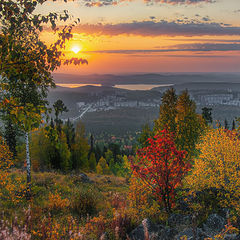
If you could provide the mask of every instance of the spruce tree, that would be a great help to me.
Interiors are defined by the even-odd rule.
[[[80,122],[79,122],[76,127],[75,134],[75,142],[73,147],[72,158],[73,169],[77,170],[81,169],[84,170],[88,170],[89,168],[88,158],[88,154],[90,147],[88,144],[88,141],[86,137],[85,136],[85,129],[84,125]]]
[[[162,97],[162,102],[160,108],[159,114],[159,118],[156,120],[155,121],[154,128],[154,132],[156,132],[166,129],[170,132],[175,132],[176,130],[176,124],[175,120],[177,112],[176,109],[177,100],[177,96],[175,90],[176,89],[171,88],[167,90]]]
[[[96,170],[96,161],[95,154],[93,152],[90,154],[89,163],[89,170],[95,172]]]
[[[182,93],[178,98],[176,106],[176,110],[177,112],[175,120],[176,124],[176,132],[175,141],[177,146],[179,150],[186,150],[189,158],[192,155],[197,141],[204,126],[204,123],[202,117],[196,113],[196,105],[194,101],[190,99],[190,97],[187,90],[186,90],[182,92]]]
[[[70,150],[72,146],[73,146],[75,137],[75,129],[72,122],[68,119],[68,120],[65,125],[64,124],[63,130],[66,136],[68,147]]]
[[[204,120],[205,120],[207,124],[212,124],[213,121],[212,116],[212,111],[211,113],[212,109],[213,108],[209,108],[206,107],[202,108],[202,116]]]
[[[143,125],[141,133],[137,140],[140,146],[140,148],[141,148],[145,147],[149,145],[147,140],[153,135],[153,133],[150,128],[149,124],[144,124],[146,125]]]
[[[225,119],[224,122],[224,127],[225,129],[229,129],[229,125],[227,119]]]
[[[235,120],[233,118],[232,126],[232,130],[235,130],[236,128],[235,124]]]

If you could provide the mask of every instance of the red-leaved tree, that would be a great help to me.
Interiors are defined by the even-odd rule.
[[[162,130],[158,135],[148,139],[149,146],[142,148],[137,151],[137,160],[131,160],[131,167],[134,174],[142,179],[146,186],[150,188],[159,201],[163,203],[166,211],[170,212],[175,200],[175,190],[181,183],[183,176],[188,172],[190,168],[190,164],[184,161],[185,155],[185,151],[178,151],[175,145],[172,134],[166,130]]]

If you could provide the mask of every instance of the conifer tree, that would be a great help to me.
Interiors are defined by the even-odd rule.
[[[110,174],[110,170],[105,158],[101,157],[97,165],[96,170],[98,174],[106,175]]]
[[[108,164],[110,164],[111,160],[114,164],[114,160],[113,153],[109,148],[106,153],[105,151],[105,158]]]
[[[68,147],[70,150],[74,144],[75,138],[75,129],[73,125],[70,121],[69,118],[68,120],[65,125],[64,124],[63,130],[66,136]]]
[[[156,120],[155,121],[154,128],[154,132],[156,132],[166,129],[170,132],[175,132],[176,130],[176,124],[175,120],[177,112],[176,109],[177,100],[177,96],[175,90],[176,89],[171,88],[167,90],[162,97],[162,102],[160,108],[159,114],[159,118]]]
[[[176,106],[177,113],[176,116],[176,132],[175,141],[178,148],[178,149],[182,150],[186,150],[188,154],[188,157],[192,155],[197,141],[204,126],[204,123],[202,117],[197,114],[196,111],[196,106],[194,101],[190,99],[190,97],[187,90],[186,90],[182,92],[182,93],[178,98]]]
[[[58,131],[59,129],[59,132],[61,127],[62,121],[59,117],[63,112],[68,112],[68,110],[66,106],[65,105],[62,100],[58,99],[53,105],[53,107],[55,111],[55,120]]]
[[[69,148],[68,150],[67,140],[65,135],[63,131],[62,131],[60,135],[59,140],[58,148],[60,159],[60,168],[63,172],[67,172],[68,171],[71,169],[71,154]]]
[[[233,118],[232,126],[232,130],[235,130],[236,128],[235,124],[235,120]]]
[[[206,107],[202,108],[202,116],[204,120],[205,120],[207,124],[212,124],[213,121],[212,116],[212,111],[211,113],[212,109],[213,108],[209,108]]]
[[[227,119],[225,119],[224,122],[224,127],[225,129],[229,129],[229,125]]]
[[[138,142],[141,148],[147,146],[148,144],[148,140],[147,142],[148,138],[150,138],[153,134],[153,133],[150,128],[149,124],[145,124],[142,128],[141,134],[140,135],[137,140],[138,140]]]
[[[86,137],[85,136],[85,129],[84,125],[80,122],[79,122],[76,127],[75,136],[75,143],[73,147],[72,159],[73,169],[78,170],[80,169],[87,170],[89,169],[88,156],[88,154],[90,147],[88,144],[88,141]]]
[[[96,164],[97,166],[96,161],[95,154],[93,152],[90,154],[89,163],[89,170],[95,172],[96,170]]]

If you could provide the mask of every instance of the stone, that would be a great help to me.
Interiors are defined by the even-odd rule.
[[[206,233],[212,237],[217,234],[221,232],[225,227],[225,226],[227,223],[226,219],[222,217],[217,214],[210,214],[205,224],[203,224],[203,229]]]
[[[100,237],[100,240],[108,240],[108,238],[107,233],[103,233]]]
[[[203,231],[201,228],[195,228],[195,229],[191,227],[187,227],[189,228],[186,228],[177,235],[175,236],[174,240],[179,240],[184,239],[185,236],[187,240],[203,240],[209,238],[209,236],[204,232]]]
[[[132,231],[128,236],[129,239],[132,240],[144,240],[148,239],[155,240],[161,239],[159,237],[159,234],[161,234],[161,231],[164,227],[160,225],[153,224],[149,219],[144,219],[141,224]]]
[[[80,173],[79,176],[81,178],[81,182],[86,183],[92,183],[92,182],[88,176],[84,173]]]
[[[184,226],[191,225],[192,223],[192,216],[190,215],[174,214],[174,213],[170,215],[168,219],[168,225],[171,227],[182,228],[182,226]]]

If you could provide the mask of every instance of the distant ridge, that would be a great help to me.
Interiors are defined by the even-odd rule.
[[[168,74],[161,74],[153,73],[121,75],[106,74],[100,75],[101,74],[84,75],[80,75],[66,74],[54,73],[53,76],[56,83],[82,84],[101,84],[105,86],[111,86],[125,84],[170,84],[168,83],[175,84],[180,84],[188,82],[188,83],[199,82],[223,82],[240,83],[240,73],[188,73],[172,74],[174,73]]]

